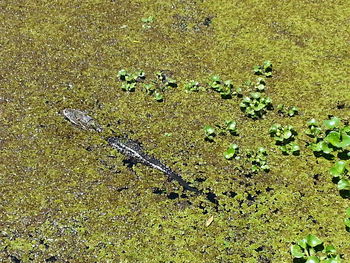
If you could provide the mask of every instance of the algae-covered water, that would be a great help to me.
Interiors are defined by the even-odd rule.
[[[309,234],[317,235],[327,244],[333,244],[345,262],[350,262],[350,234],[344,226],[345,209],[350,206],[350,200],[340,194],[328,171],[333,162],[316,156],[305,146],[307,122],[311,117],[321,121],[333,115],[349,121],[350,13],[349,2],[345,0],[294,1],[211,1],[158,0],[120,1],[95,0],[85,1],[27,1],[0,1],[0,58],[0,262],[293,262],[289,250],[293,243]],[[211,76],[217,74],[238,86],[247,80],[256,80],[251,68],[267,60],[273,62],[273,77],[267,80],[266,94],[272,99],[275,110],[269,111],[264,119],[256,120],[246,117],[239,107],[240,98],[224,99],[212,90],[186,94],[182,85],[191,79],[206,84]],[[164,174],[141,164],[128,168],[122,156],[107,145],[105,138],[114,134],[125,135],[142,143],[145,150],[168,165],[200,190],[214,192],[219,202],[217,206],[203,195],[196,195],[183,190],[176,181],[169,182]],[[122,68],[132,71],[142,69],[151,80],[158,70],[166,70],[178,81],[178,87],[164,91],[164,102],[157,102],[139,87],[133,92],[123,92],[117,74]],[[294,126],[301,149],[299,156],[283,155],[269,135],[269,127],[275,123]],[[84,110],[105,128],[102,134],[80,129],[63,118],[62,111],[65,107]],[[243,152],[261,147],[267,148],[270,172],[248,173],[250,167]],[[226,120],[236,120],[239,136],[220,135],[211,143],[204,140],[203,126],[221,124]],[[299,115],[291,118],[279,116],[275,105],[282,104],[299,107]],[[240,146],[241,160],[226,160],[222,155],[231,142]],[[154,16],[149,25],[140,19]]]

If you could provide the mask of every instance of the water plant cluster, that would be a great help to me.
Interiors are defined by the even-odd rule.
[[[347,162],[342,160],[338,160],[332,167],[331,166],[330,173],[337,182],[337,186],[339,190],[343,190],[348,191],[350,190],[350,184],[349,175],[350,177],[349,170],[350,172],[349,163]]]
[[[293,106],[288,107],[283,104],[279,104],[278,106],[277,104],[277,109],[278,113],[282,116],[292,117],[296,115],[298,115],[299,111],[299,109],[297,107]]]
[[[251,165],[251,169],[253,172],[266,171],[264,172],[269,172],[270,168],[268,164],[267,158],[268,154],[265,148],[263,147],[259,147],[257,151],[248,151],[247,156],[249,162],[250,160],[252,167]]]
[[[307,133],[313,140],[309,145],[310,149],[317,153],[321,155],[330,155],[331,158],[333,158],[335,154],[340,157],[342,156],[346,158],[350,156],[349,150],[350,142],[350,126],[343,124],[339,118],[335,117],[332,117],[327,120],[323,121],[323,126],[319,125],[315,120],[308,121],[309,129]]]
[[[266,114],[267,110],[271,110],[273,109],[272,104],[272,100],[268,97],[264,95],[260,92],[251,92],[249,96],[245,96],[242,100],[240,104],[240,107],[243,112],[249,117],[253,119],[257,119],[261,118]]]
[[[318,157],[322,156],[332,160],[337,159],[329,171],[341,191],[350,191],[350,140],[350,126],[343,124],[339,118],[331,116],[328,120],[324,120],[321,125],[314,119],[308,121],[306,133],[311,139],[306,145]],[[266,94],[266,78],[272,77],[272,65],[271,61],[265,61],[262,65],[253,67],[254,74],[259,76],[254,82],[246,81],[239,87],[235,88],[231,80],[223,80],[217,75],[212,76],[207,84],[192,80],[184,84],[184,89],[187,93],[212,90],[220,94],[222,99],[230,99],[236,97],[241,99],[239,106],[246,116],[255,120],[265,118],[267,111],[274,109],[272,101]],[[169,87],[175,88],[179,86],[165,71],[155,72],[155,79],[147,83],[145,74],[142,70],[131,73],[121,69],[117,75],[122,83],[121,89],[128,92],[134,92],[137,86],[142,86],[144,92],[153,96],[156,101],[164,101],[163,94]],[[340,262],[340,258],[333,246],[323,246],[323,242],[315,236],[309,235],[291,246],[291,253],[297,262],[305,262],[309,263],[316,262]],[[248,150],[244,154],[236,143],[231,143],[223,153],[223,157],[228,160],[237,159],[244,156],[251,165],[252,173],[269,172],[270,168],[267,160],[268,154],[263,146],[254,151]],[[301,149],[296,141],[298,133],[291,124],[283,126],[276,122],[270,128],[268,132],[284,155],[299,155]],[[204,139],[208,142],[214,142],[218,136],[230,134],[238,137],[237,123],[232,120],[227,120],[221,124],[209,125],[204,126]],[[293,106],[289,107],[281,103],[277,108],[277,113],[283,117],[293,117],[299,114],[299,109]],[[343,220],[348,231],[350,226],[350,209],[347,209],[347,217]]]
[[[272,77],[272,63],[266,60],[263,65],[262,65],[260,70],[256,71],[256,67],[254,67],[254,73],[257,75],[262,75],[262,77],[258,77],[255,82],[247,81],[240,86],[235,88],[231,80],[222,80],[219,75],[213,75],[206,84],[200,84],[200,82],[193,80],[187,82],[183,85],[186,92],[194,92],[212,90],[220,94],[221,98],[226,99],[230,99],[234,96],[242,98],[240,105],[241,109],[249,118],[258,119],[263,117],[267,110],[272,110],[273,108],[271,99],[262,93],[266,91],[266,82],[263,77]],[[164,101],[164,93],[168,87],[178,87],[176,80],[172,79],[166,71],[159,71],[155,73],[155,80],[146,81],[145,71],[141,70],[130,73],[125,69],[121,69],[117,75],[120,81],[122,82],[121,89],[127,92],[134,92],[139,83],[143,83],[142,89],[147,94],[151,95],[156,101],[160,102]],[[142,18],[144,28],[149,28],[151,23],[153,22],[153,17]],[[243,97],[243,87],[247,89],[247,91],[251,91],[249,95]]]
[[[122,81],[121,89],[125,91],[131,92],[135,91],[136,85],[144,79],[145,79],[145,74],[142,70],[131,73],[127,72],[127,71],[123,69],[119,71],[117,75],[120,81]]]
[[[237,128],[237,124],[235,121],[231,120],[227,120],[222,124],[224,125],[216,124],[215,124],[214,128],[213,126],[207,125],[203,127],[205,137],[204,138],[206,141],[213,142],[215,137],[218,135],[225,135],[228,133],[232,135],[237,136],[238,134]]]
[[[206,90],[205,89],[199,82],[195,81],[191,80],[193,81],[190,81],[184,85],[184,88],[186,92],[198,92],[202,90]]]
[[[238,137],[237,126],[236,122],[231,120],[232,121],[225,121],[223,125],[215,125],[215,129],[213,126],[207,125],[203,127],[204,133],[204,139],[212,143],[217,135],[225,135],[228,133]],[[263,171],[268,172],[270,168],[269,168],[267,160],[268,155],[264,147],[260,147],[256,152],[248,150],[246,154],[247,159],[252,164],[251,168],[252,172],[256,172]],[[239,146],[232,142],[223,154],[224,158],[228,160],[235,159],[240,159],[239,152],[240,154]]]
[[[276,143],[280,149],[283,153],[288,155],[291,154],[296,155],[300,154],[300,149],[299,145],[295,142],[295,138],[297,134],[293,126],[289,125],[284,127],[282,125],[278,124],[273,124],[269,130],[270,136],[273,137]]]
[[[130,92],[134,92],[139,83],[142,83],[142,90],[147,94],[153,96],[154,100],[161,102],[164,100],[163,94],[167,88],[172,87],[177,87],[177,82],[168,75],[171,75],[163,71],[159,71],[155,73],[155,79],[151,80],[151,82],[146,82],[146,76],[143,70],[141,70],[131,73],[124,69],[123,69],[118,72],[117,76],[122,83],[121,88],[123,91]]]
[[[269,61],[264,61],[262,65],[258,65],[253,67],[254,74],[258,75],[262,75],[266,77],[272,77],[272,63]]]
[[[221,80],[220,76],[216,75],[211,77],[211,80],[209,84],[209,87],[213,90],[219,93],[223,99],[228,99],[232,98],[233,95],[239,95],[241,91],[238,87],[238,90],[237,88],[235,93],[233,93],[233,89],[234,87],[231,80],[227,80],[223,81]]]
[[[290,249],[291,253],[294,258],[294,262],[307,263],[340,263],[341,259],[334,246],[330,245],[325,246],[322,240],[321,240],[316,236],[309,234],[304,238],[292,245]]]
[[[266,80],[262,77],[258,77],[255,82],[249,81],[244,82],[241,86],[249,92],[249,94],[243,97],[239,105],[242,111],[249,117],[253,119],[259,119],[264,117],[268,110],[273,110],[272,100],[267,96],[263,93],[266,91]],[[272,77],[272,65],[270,61],[265,61],[264,64],[269,65],[267,69],[269,73],[267,75],[264,73],[263,66],[256,66],[252,69],[256,75],[262,75],[266,77]]]
[[[349,166],[350,152],[350,126],[346,125],[338,118],[333,116],[323,122],[321,126],[314,118],[308,122],[308,129],[306,133],[312,140],[312,141],[308,143],[308,147],[313,151],[316,156],[323,156],[326,158],[331,160],[336,159],[334,165],[330,168],[330,172],[340,191],[350,191],[350,176],[349,172],[350,170]]]

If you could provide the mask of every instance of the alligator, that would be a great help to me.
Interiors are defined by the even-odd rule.
[[[106,140],[110,146],[118,151],[129,159],[143,164],[158,170],[162,172],[167,175],[170,180],[174,180],[178,182],[184,189],[198,194],[202,194],[204,193],[195,187],[190,186],[190,184],[183,179],[180,175],[172,170],[167,166],[157,159],[145,153],[139,143],[124,137],[108,137]],[[62,111],[63,115],[72,123],[81,128],[87,130],[91,130],[99,132],[103,132],[101,126],[91,117],[84,112],[79,110],[67,108]]]
[[[175,180],[185,189],[193,192],[200,193],[198,189],[189,185],[181,176],[173,171],[157,159],[144,153],[140,145],[136,142],[132,140],[122,137],[109,137],[107,140],[110,146],[116,149],[121,153],[129,158],[138,162],[156,169],[162,172],[168,176],[170,180]]]
[[[98,132],[102,132],[102,129],[100,125],[91,117],[84,112],[79,110],[69,108],[65,108],[62,112],[65,117],[72,123],[81,128],[87,130],[94,130]]]

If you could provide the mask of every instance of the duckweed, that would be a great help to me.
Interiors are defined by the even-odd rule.
[[[219,262],[290,262],[294,260],[289,250],[291,240],[298,240],[300,233],[315,233],[336,247],[344,263],[350,259],[349,233],[344,229],[344,210],[348,206],[348,199],[330,187],[332,177],[328,171],[338,160],[348,161],[345,149],[332,145],[345,143],[342,136],[324,141],[326,128],[322,122],[328,115],[339,116],[345,126],[349,115],[348,67],[346,62],[348,51],[348,9],[345,1],[254,1],[186,1],[63,1],[57,2],[30,0],[26,1],[8,1],[2,8],[1,96],[0,163],[1,201],[0,262]],[[205,193],[197,196],[184,191],[151,168],[129,162],[124,163],[120,155],[112,154],[104,139],[115,135],[128,136],[141,142],[144,148]],[[278,122],[284,126],[290,124],[299,132],[298,139],[313,144],[319,137],[331,150],[333,161],[312,154],[312,150],[301,148],[306,153],[294,158],[282,156],[271,144],[267,128]],[[222,100],[220,93],[202,92],[185,96],[184,90],[169,86],[154,75],[157,70],[176,80],[177,85],[190,78],[206,84],[208,77],[216,73],[236,83],[252,78],[252,86],[233,86],[230,100]],[[281,118],[277,111],[266,111],[263,118],[245,118],[239,106],[243,96],[256,91],[273,100],[298,107],[302,113],[292,118]],[[67,107],[89,112],[104,128],[102,134],[78,129],[63,119],[61,113]],[[266,159],[271,167],[269,174],[258,172],[249,177],[246,172],[253,165],[244,152],[264,146],[269,154]],[[202,127],[211,123],[219,135],[218,123],[224,128],[223,120],[237,121],[239,135],[217,136],[212,144],[204,142]],[[116,74],[124,67],[129,75],[142,68],[147,74],[144,79],[121,89],[123,82]],[[240,159],[228,161],[221,155],[233,140],[240,148]],[[304,135],[306,119],[319,119],[320,133],[308,138]],[[257,88],[251,68],[256,63],[267,86]],[[266,78],[261,61],[273,61],[273,78]],[[156,90],[164,96],[164,104],[152,100]],[[209,202],[207,193],[215,193],[218,203]],[[150,97],[146,97],[145,84],[152,84]],[[141,22],[150,15],[156,17],[153,23]],[[207,228],[207,218],[215,218]],[[329,129],[339,132],[343,126]],[[165,132],[172,133],[171,137],[163,136]]]

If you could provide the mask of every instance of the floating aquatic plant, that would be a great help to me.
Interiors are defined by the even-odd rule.
[[[314,119],[308,122],[308,126],[309,128],[307,132],[308,135],[313,138],[313,142],[309,143],[309,147],[317,154],[322,154],[334,157],[333,153],[338,153],[339,156],[343,156],[345,158],[350,158],[350,126],[344,125],[339,118],[335,117],[331,117],[330,119],[323,121],[322,129]]]
[[[291,154],[295,155],[299,155],[300,151],[300,147],[299,146],[295,141],[295,137],[298,133],[294,130],[293,126],[289,125],[284,127],[282,125],[278,124],[273,124],[269,130],[270,136],[273,137],[276,143],[279,147],[283,153],[288,155]]]
[[[332,245],[324,246],[323,241],[317,237],[309,233],[304,239],[300,240],[291,246],[290,250],[293,257],[299,260],[296,262],[313,263],[340,263],[341,259],[334,246]]]
[[[344,190],[349,191],[350,189],[349,170],[350,172],[349,163],[346,161],[341,160],[339,161],[338,161],[332,166],[330,170],[330,174],[338,181],[337,184],[339,190]]]
[[[176,87],[178,86],[176,80],[170,77],[170,73],[169,75],[166,71],[159,71],[155,73],[157,79],[163,84],[164,88],[169,87]]]
[[[224,157],[229,160],[235,157],[235,158],[239,158],[237,156],[239,149],[238,145],[236,144],[231,144],[228,148],[224,153]]]
[[[261,65],[255,66],[253,67],[253,71],[255,75],[262,75],[266,77],[272,77],[272,63],[270,61],[266,61]]]
[[[119,79],[119,80],[123,82],[121,86],[122,90],[126,91],[131,92],[135,91],[136,85],[139,82],[145,79],[145,74],[142,70],[132,73],[127,72],[127,70],[123,69],[119,71],[117,75]]]
[[[200,82],[195,81],[191,81],[187,83],[184,86],[185,91],[188,92],[197,92],[201,90],[204,90],[204,86],[203,88],[199,83]]]
[[[252,92],[249,97],[247,96],[243,98],[240,104],[240,107],[243,112],[249,117],[254,119],[258,119],[263,117],[266,114],[267,110],[271,110],[272,108],[272,101],[270,98],[263,95],[259,92]]]
[[[251,169],[253,172],[257,172],[262,171],[268,172],[270,169],[268,164],[267,159],[268,154],[265,148],[261,147],[255,152],[253,151],[248,151],[247,156],[252,165]]]
[[[294,106],[290,107],[288,107],[282,104],[280,104],[277,106],[277,110],[280,115],[285,116],[292,117],[298,114],[299,113],[299,109],[298,108]]]
[[[219,93],[223,99],[228,99],[232,98],[233,92],[233,85],[231,80],[222,81],[220,77],[221,76],[216,75],[211,77],[211,80],[209,84],[210,88]]]
[[[237,127],[237,123],[234,121],[230,120],[226,120],[225,123],[225,127],[224,129],[228,131],[231,135],[238,135]]]
[[[207,125],[205,127],[204,125],[205,140],[210,141],[210,142],[214,141],[214,138],[216,135],[215,129],[211,126]]]

